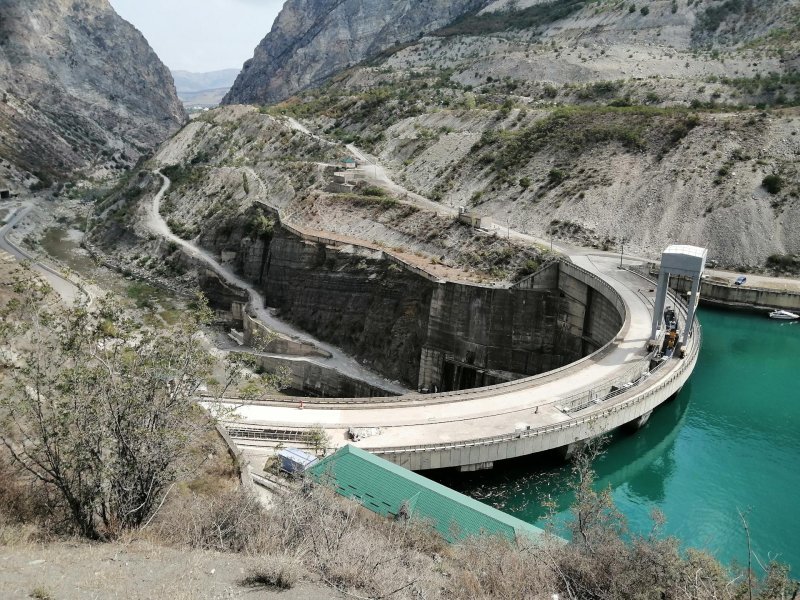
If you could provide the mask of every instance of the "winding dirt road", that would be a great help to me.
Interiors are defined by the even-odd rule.
[[[205,263],[229,283],[247,291],[250,301],[250,306],[257,319],[271,330],[317,347],[328,352],[331,358],[303,358],[303,360],[333,369],[347,376],[398,394],[407,393],[411,390],[395,382],[390,381],[360,364],[352,357],[344,353],[341,349],[317,339],[305,332],[277,318],[266,308],[263,295],[248,282],[237,275],[227,266],[219,262],[212,254],[189,241],[183,239],[174,234],[160,214],[160,203],[172,184],[170,179],[157,170],[156,172],[163,180],[162,186],[147,207],[143,223],[151,232],[178,245],[189,255]],[[258,180],[261,186],[265,185],[252,168],[245,169]]]

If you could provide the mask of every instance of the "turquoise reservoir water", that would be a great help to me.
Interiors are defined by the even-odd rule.
[[[652,508],[659,508],[667,518],[665,533],[678,537],[684,546],[709,550],[725,563],[747,561],[746,541],[737,509],[748,512],[754,551],[763,562],[774,556],[791,565],[794,576],[800,576],[800,337],[800,324],[775,321],[766,316],[704,309],[699,314],[705,335],[700,359],[692,377],[677,399],[655,411],[647,426],[636,434],[615,434],[604,455],[595,464],[600,486],[612,486],[613,496],[633,531],[648,532]],[[541,524],[540,498],[548,494],[557,501],[564,519],[572,499],[568,489],[570,466],[531,457],[495,466],[495,470],[472,476],[447,477],[446,484],[528,521]]]

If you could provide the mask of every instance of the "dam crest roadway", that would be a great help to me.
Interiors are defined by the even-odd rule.
[[[577,443],[625,425],[640,428],[655,408],[676,395],[687,381],[697,361],[701,338],[700,327],[692,314],[692,333],[663,354],[669,333],[663,323],[651,337],[651,324],[663,321],[660,316],[654,319],[657,284],[630,269],[620,269],[617,256],[583,254],[570,256],[571,262],[556,263],[570,280],[580,280],[617,309],[622,325],[610,341],[585,357],[557,369],[500,384],[450,392],[426,394],[415,393],[381,398],[307,398],[276,396],[263,401],[245,402],[234,400],[224,405],[237,416],[223,423],[234,440],[253,461],[259,460],[280,443],[301,446],[309,431],[323,428],[332,448],[351,443],[412,470],[457,467],[464,471],[491,468],[496,461],[559,448],[568,456]],[[680,322],[686,323],[690,309],[675,295],[665,290]]]

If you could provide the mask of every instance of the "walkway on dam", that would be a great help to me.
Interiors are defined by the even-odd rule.
[[[655,285],[640,276],[618,268],[620,257],[590,250],[555,247],[569,256],[574,264],[606,283],[620,296],[626,307],[625,321],[617,337],[596,353],[554,371],[494,386],[441,394],[409,394],[400,397],[373,399],[330,399],[272,398],[265,402],[242,403],[231,399],[226,408],[235,408],[240,418],[226,423],[233,438],[241,443],[250,440],[256,445],[275,441],[313,428],[323,427],[331,438],[331,445],[338,447],[348,442],[348,429],[362,429],[367,435],[357,445],[381,454],[411,450],[420,445],[429,446],[478,443],[493,436],[507,436],[519,431],[570,427],[581,422],[581,431],[569,432],[584,436],[571,438],[565,444],[601,433],[590,420],[609,408],[623,411],[608,421],[620,424],[644,416],[687,378],[697,354],[689,360],[669,359],[651,374],[647,345],[650,333]],[[174,241],[208,264],[230,282],[247,290],[259,318],[269,326],[274,318],[263,307],[263,299],[257,291],[204,251],[172,234],[158,213],[158,204],[170,182],[165,177],[165,185],[149,209],[148,224],[161,235]],[[384,171],[373,164],[362,170],[371,174],[379,185],[388,186],[395,192],[410,193],[390,180]],[[543,246],[543,240],[508,229],[506,235]],[[481,462],[462,456],[449,464],[467,465]],[[425,203],[425,208],[442,208],[429,205],[429,200],[408,195],[410,203]],[[645,397],[650,399],[630,411],[625,404]],[[257,180],[265,193],[264,182],[251,167],[242,167]],[[307,339],[311,337],[295,330],[291,334]],[[278,327],[294,329],[284,323],[277,322]]]
[[[567,399],[595,387],[600,388],[612,381],[637,379],[644,369],[652,315],[653,286],[639,276],[618,268],[619,257],[585,255],[572,257],[574,263],[606,281],[621,295],[627,307],[628,317],[618,338],[600,358],[589,357],[553,372],[491,388],[465,390],[459,393],[416,395],[388,402],[369,400],[348,407],[341,405],[326,407],[307,403],[301,408],[298,401],[284,403],[233,405],[242,420],[229,426],[299,429],[321,426],[330,434],[333,446],[345,444],[347,428],[378,428],[380,432],[363,440],[357,445],[372,450],[428,444],[450,443],[512,433],[521,427],[535,428],[570,421],[576,415],[561,409]],[[649,381],[655,382],[673,369],[669,366]],[[669,362],[676,366],[680,361],[676,359]]]

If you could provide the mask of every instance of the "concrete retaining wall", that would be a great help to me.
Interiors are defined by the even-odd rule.
[[[708,304],[735,307],[770,308],[776,308],[792,310],[800,310],[800,293],[789,291],[758,288],[747,286],[738,286],[726,285],[707,280],[702,280],[700,290],[700,302]],[[686,278],[675,277],[670,280],[670,287],[680,292],[688,292],[691,288],[691,284]]]
[[[279,369],[285,369],[289,378],[289,385],[288,394],[294,391],[317,397],[360,397],[364,398],[392,396],[391,392],[345,376],[334,370],[302,358],[290,359],[278,356],[254,355],[253,357],[261,367],[270,372],[274,372]]]
[[[314,236],[281,223],[268,236],[253,240],[242,237],[234,261],[242,275],[262,288],[267,305],[279,309],[280,316],[327,342],[332,343],[389,377],[428,391],[450,391],[496,384],[551,371],[587,356],[614,338],[621,326],[624,312],[612,289],[590,274],[568,263],[556,263],[515,286],[504,288],[443,281],[379,249]],[[218,235],[212,240],[218,252],[232,252],[236,240]],[[252,323],[244,322],[245,341],[251,340]],[[288,344],[286,349],[300,356],[309,351]],[[234,229],[232,236],[243,234]]]
[[[332,355],[328,352],[320,349],[312,345],[296,341],[283,336],[278,336],[267,330],[267,328],[244,311],[242,311],[243,331],[243,342],[250,347],[255,347],[264,352],[269,353],[301,357],[317,357],[328,358]]]

